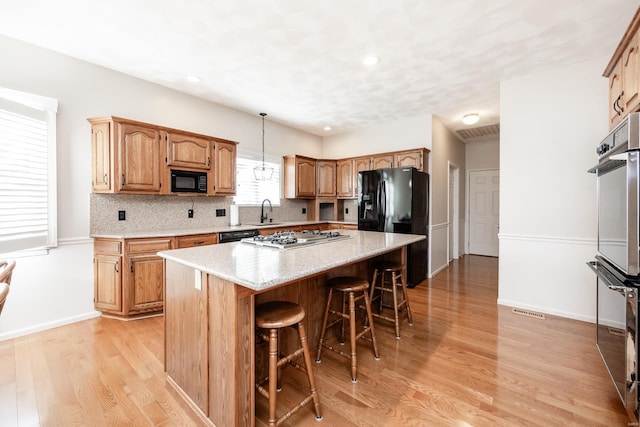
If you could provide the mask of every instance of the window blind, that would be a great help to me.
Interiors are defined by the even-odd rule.
[[[236,196],[234,196],[234,203],[240,205],[260,205],[264,199],[269,199],[273,205],[279,205],[280,199],[280,163],[265,161],[265,166],[272,167],[274,171],[271,180],[265,181],[260,181],[256,180],[253,171],[254,167],[262,165],[262,161],[253,159],[246,157],[238,157],[236,160],[236,175],[237,182]]]
[[[28,101],[24,103],[7,99],[0,90],[0,254],[28,249],[52,247],[57,244],[55,205],[55,112],[40,108],[33,108],[33,103]]]

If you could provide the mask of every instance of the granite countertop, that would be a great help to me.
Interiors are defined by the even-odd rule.
[[[331,221],[320,221],[299,221],[283,222],[260,226],[250,224],[246,224],[235,226],[219,226],[195,229],[175,229],[159,230],[137,231],[130,231],[123,233],[92,233],[89,237],[96,238],[143,238],[166,237],[172,237],[189,235],[217,233],[231,231],[236,231],[256,229],[262,229],[290,227],[324,223],[333,224],[349,224],[358,225],[353,222]]]
[[[164,251],[157,253],[163,258],[183,264],[257,291],[263,291],[281,284],[293,281],[338,267],[379,255],[426,238],[422,235],[402,234],[367,231],[341,230],[342,234],[348,234],[350,238],[314,245],[283,249],[259,246],[238,242]]]

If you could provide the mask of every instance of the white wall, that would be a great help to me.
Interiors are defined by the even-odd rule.
[[[460,172],[459,198],[458,203],[459,207],[458,218],[459,242],[459,249],[464,241],[464,214],[466,210],[465,191],[465,183],[463,179],[465,175],[465,148],[463,142],[438,119],[433,118],[433,149],[431,159],[431,192],[430,215],[430,274],[433,275],[447,267],[449,260],[449,236],[450,230],[453,226],[449,219],[449,164],[457,166]]]
[[[322,156],[327,159],[348,157],[417,148],[423,148],[432,149],[432,115],[424,115],[413,118],[384,123],[359,130],[326,137],[324,139]]]
[[[595,277],[584,264],[596,254],[596,178],[585,171],[596,163],[595,146],[607,133],[608,83],[601,75],[609,58],[591,61],[501,83],[501,114],[500,165],[501,171],[499,303],[589,321],[595,320]]]
[[[57,126],[58,152],[58,224],[60,244],[59,248],[51,250],[49,255],[18,259],[12,282],[11,291],[0,320],[0,340],[93,316],[93,286],[92,243],[89,237],[90,150],[90,127],[86,119],[90,117],[112,115],[201,133],[238,141],[240,150],[261,151],[261,119],[257,112],[253,115],[247,114],[180,93],[172,90],[4,37],[0,37],[0,86],[59,99],[59,109]],[[322,138],[267,121],[265,128],[265,151],[276,156],[292,153],[320,157],[322,153]]]

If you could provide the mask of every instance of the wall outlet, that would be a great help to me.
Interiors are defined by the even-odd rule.
[[[119,221],[123,221],[126,220],[126,211],[122,210],[119,210],[118,213],[118,219]]]
[[[216,209],[216,217],[222,217],[226,216],[226,209]]]
[[[302,208],[302,214],[306,214],[307,212],[306,208]]]
[[[345,208],[345,214],[348,214],[349,213],[349,209],[347,208]]]
[[[194,210],[193,209],[189,209],[188,212],[188,218],[193,218],[194,214]]]

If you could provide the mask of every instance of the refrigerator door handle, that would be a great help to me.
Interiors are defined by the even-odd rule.
[[[381,181],[381,192],[380,203],[382,215],[386,222],[386,194],[386,183],[385,181]]]

